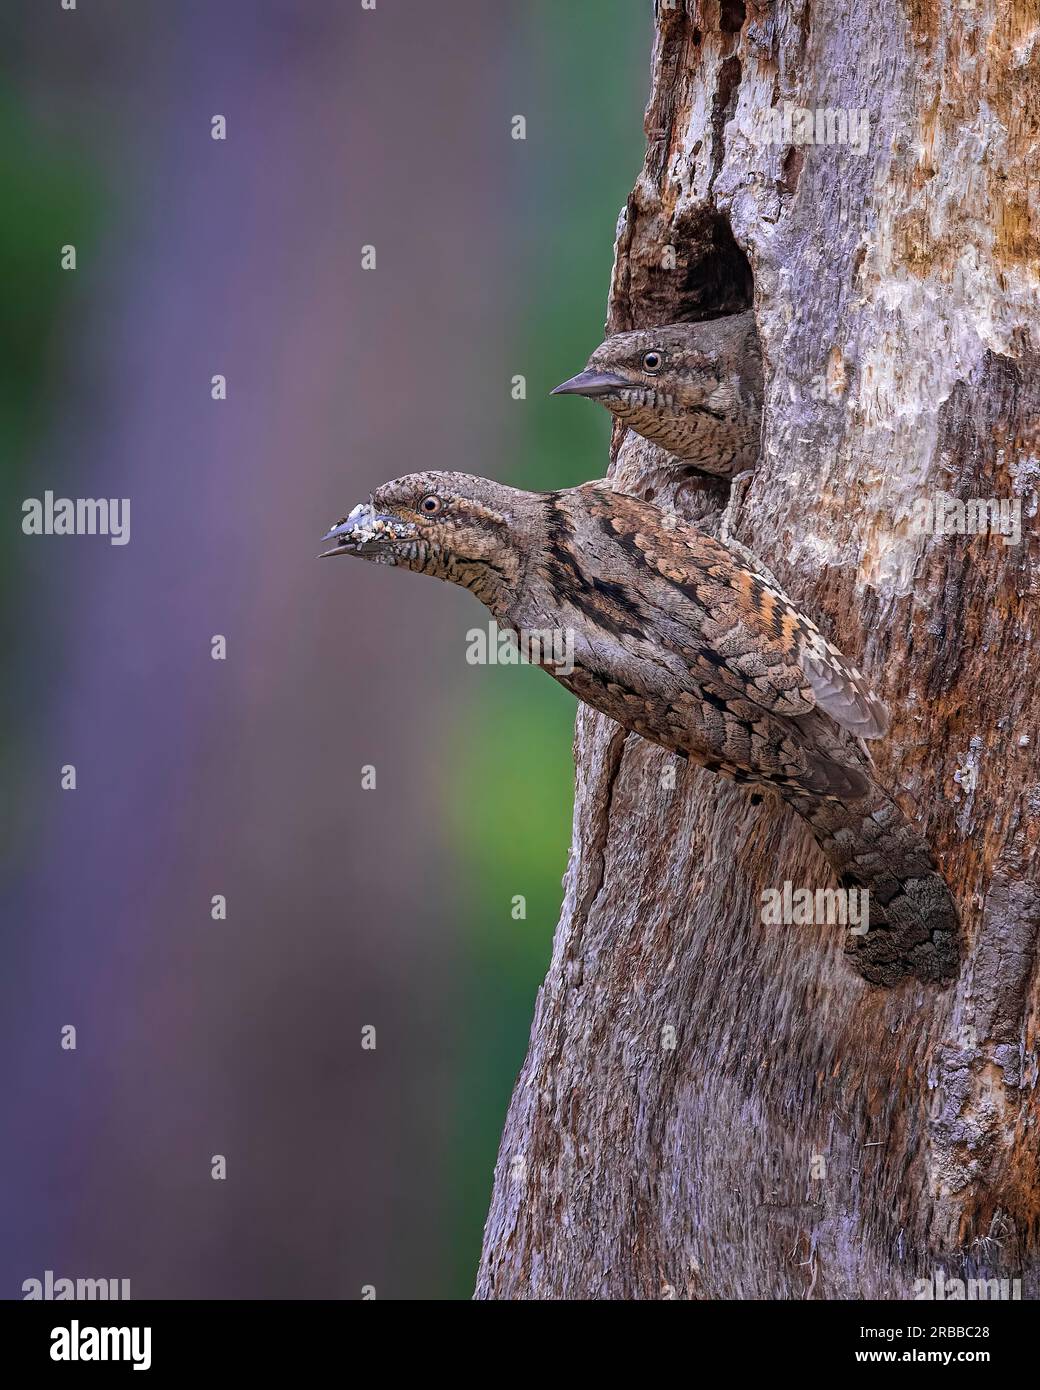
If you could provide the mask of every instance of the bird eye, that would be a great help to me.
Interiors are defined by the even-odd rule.
[[[441,511],[443,503],[441,498],[436,495],[432,494],[424,497],[420,504],[420,508],[425,514],[432,515]]]
[[[642,362],[642,367],[645,372],[653,374],[660,370],[663,363],[663,354],[657,350],[650,350],[643,355]]]

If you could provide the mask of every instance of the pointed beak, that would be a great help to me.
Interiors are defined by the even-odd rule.
[[[319,558],[361,552],[366,545],[375,542],[383,542],[408,539],[415,535],[415,527],[391,515],[377,512],[367,502],[356,507],[322,537],[322,541],[335,541],[330,549],[320,552]]]
[[[551,391],[550,395],[574,394],[592,398],[615,394],[630,385],[624,379],[613,374],[592,369],[587,369],[581,373],[557,386]]]

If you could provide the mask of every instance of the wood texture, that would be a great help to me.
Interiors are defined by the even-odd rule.
[[[766,358],[766,414],[761,468],[731,515],[737,535],[872,680],[895,714],[890,736],[874,749],[882,778],[930,837],[961,907],[968,955],[954,987],[870,987],[846,963],[839,927],[762,926],[759,906],[765,886],[833,883],[808,835],[792,813],[693,769],[679,768],[669,788],[669,756],[585,709],[577,716],[574,842],[554,951],[503,1135],[477,1288],[477,1298],[906,1298],[933,1276],[1020,1279],[1023,1298],[1038,1296],[1037,968],[1040,690],[1033,632],[1040,580],[1036,534],[1040,401],[1036,349],[1040,244],[1040,20],[1030,0],[880,0],[868,10],[850,0],[785,4],[681,1],[658,11],[644,167],[620,222],[607,328],[610,332],[755,305]],[[677,476],[654,446],[616,429],[611,472],[616,485],[710,523],[728,495]],[[913,535],[904,513],[920,496],[1022,498],[1022,538]],[[869,148],[763,144],[755,118],[782,104],[869,110]]]

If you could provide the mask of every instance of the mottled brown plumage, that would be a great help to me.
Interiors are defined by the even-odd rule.
[[[754,467],[759,451],[763,390],[761,351],[753,313],[748,312],[715,320],[665,326],[612,335],[593,352],[583,372],[555,388],[552,394],[576,394],[600,401],[619,420],[696,471],[728,478]]]
[[[518,632],[560,630],[572,636],[573,670],[545,663],[550,673],[582,700],[636,733],[736,782],[775,789],[809,824],[843,884],[871,890],[871,929],[856,945],[857,963],[868,979],[890,984],[908,972],[926,979],[948,978],[956,968],[956,910],[925,843],[889,794],[877,782],[862,740],[882,736],[888,713],[861,675],[775,585],[724,544],[680,519],[598,482],[559,492],[531,493],[465,474],[429,472],[389,482],[329,532],[330,555],[351,554],[433,575],[473,590],[502,626]]]

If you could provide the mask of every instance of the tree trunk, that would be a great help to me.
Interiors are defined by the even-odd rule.
[[[733,531],[870,679],[893,711],[892,732],[873,748],[880,776],[930,839],[962,912],[964,964],[953,986],[870,986],[850,963],[841,926],[763,925],[765,889],[834,886],[829,870],[802,823],[771,796],[759,799],[696,768],[672,768],[672,757],[583,707],[577,716],[574,838],[560,925],[500,1149],[477,1289],[477,1298],[911,1298],[935,1277],[1020,1279],[1024,1298],[1040,1294],[1037,1065],[1040,784],[1033,616],[1040,589],[1036,536],[1040,396],[1035,337],[1040,230],[1040,30],[1034,0],[878,0],[868,11],[852,0],[781,4],[683,0],[658,6],[646,163],[619,226],[608,325],[614,331],[755,306],[767,363],[763,453],[754,479],[735,488]],[[655,447],[616,429],[610,471],[613,484],[713,527],[728,496],[679,473]],[[1021,536],[921,534],[913,509],[942,497],[1021,501]],[[763,115],[785,106],[831,109],[833,143],[805,143],[804,117],[770,140]],[[869,140],[846,139],[835,113],[869,111]]]

